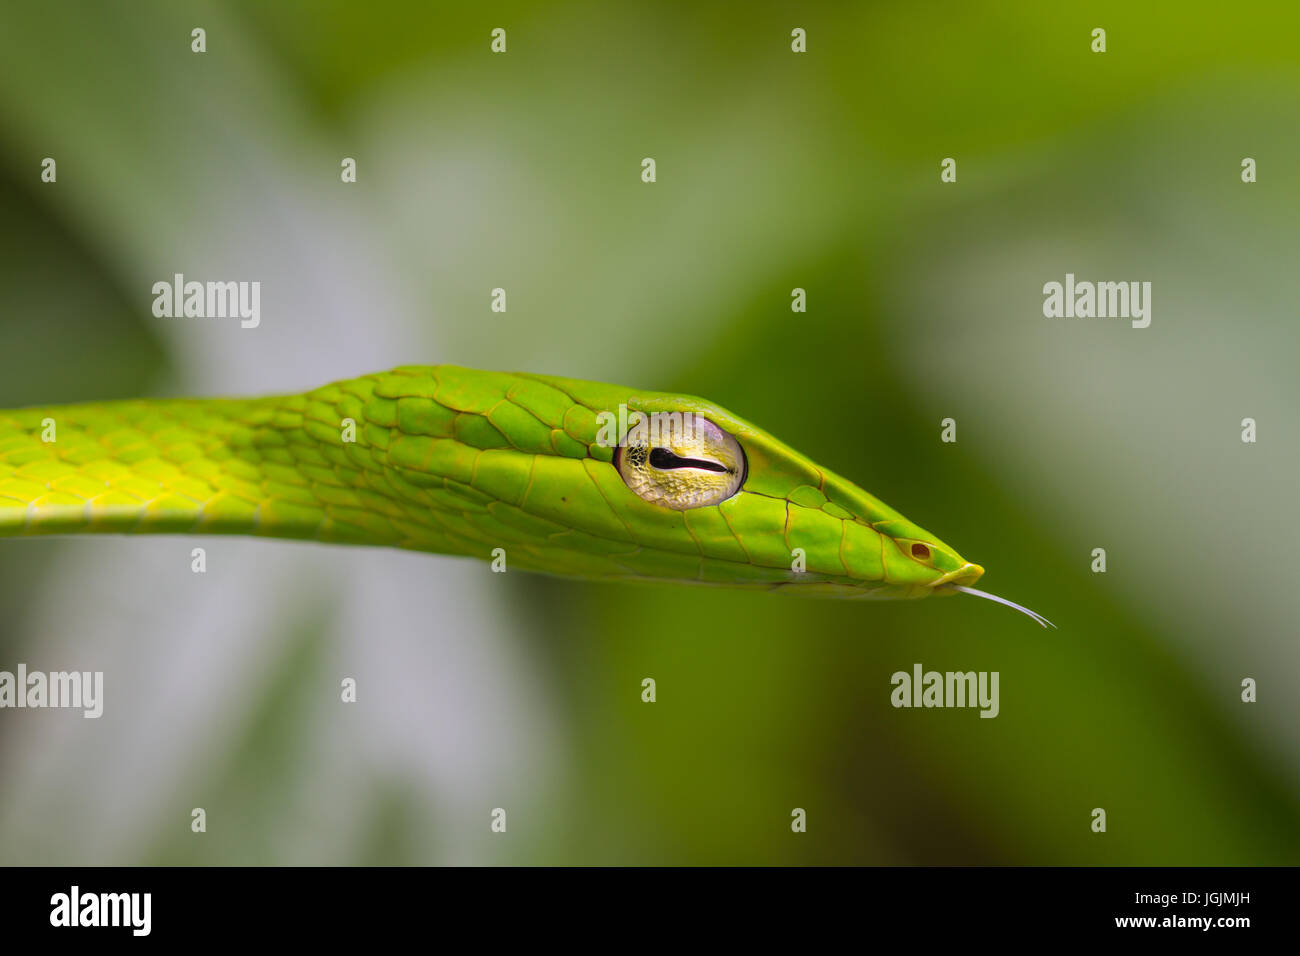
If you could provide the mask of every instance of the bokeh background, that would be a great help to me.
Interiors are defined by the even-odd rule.
[[[667,623],[653,590],[505,574],[453,558],[282,542],[160,537],[0,541],[0,668],[105,670],[106,715],[94,722],[69,712],[0,712],[0,863],[473,863],[1271,864],[1300,862],[1300,600],[1295,573],[1300,257],[1300,14],[1293,4],[1260,4],[1237,16],[1215,4],[1035,3],[763,4],[239,2],[6,3],[0,21],[0,407],[131,396],[292,391],[402,363],[439,362],[550,373],[708,395],[853,479],[989,569],[983,584],[1053,618],[1058,632],[973,599],[870,605],[679,588]],[[150,286],[172,275],[262,281],[262,326],[152,318]],[[889,675],[914,665],[1001,672],[1001,714],[891,708]],[[1153,324],[1042,318],[1042,285],[1064,277],[1153,282]],[[339,704],[341,677],[358,678],[359,703]],[[190,573],[194,544],[208,547],[208,574]],[[508,54],[489,53],[491,28],[507,29]],[[489,312],[489,290],[507,288],[509,312]],[[508,834],[488,831],[492,808],[508,810]],[[342,157],[357,158],[359,182],[340,183]],[[190,833],[190,808],[206,808],[208,833]],[[43,157],[57,158],[58,183],[39,182]],[[790,313],[793,287],[808,289],[808,313]],[[939,182],[942,158],[957,158],[958,182]],[[1090,572],[1092,548],[1107,548],[1109,572]],[[958,443],[938,441],[945,416],[958,420]],[[642,157],[657,159],[658,183],[640,182]],[[1240,702],[1242,678],[1258,680],[1259,702]],[[1245,416],[1258,420],[1258,444],[1240,442]],[[790,53],[793,27],[807,30],[808,53]],[[808,833],[790,832],[793,807],[808,811]],[[1258,160],[1258,183],[1239,180],[1245,156]],[[1107,29],[1107,53],[1090,52],[1092,28]],[[1092,808],[1107,809],[1108,832],[1090,831]],[[640,702],[645,676],[658,680],[658,702]],[[207,30],[207,53],[189,51],[196,26]]]

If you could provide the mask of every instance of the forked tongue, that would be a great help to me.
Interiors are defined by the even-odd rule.
[[[1030,609],[1006,599],[984,591],[965,586],[953,584],[947,584],[943,587],[948,587],[961,592],[998,603],[1009,607],[1030,617],[1044,627],[1050,626],[1056,628],[1053,623]]]

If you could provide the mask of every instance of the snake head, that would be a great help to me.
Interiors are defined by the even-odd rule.
[[[543,375],[476,372],[442,366],[401,368],[377,379],[372,400],[361,409],[383,449],[399,488],[409,485],[432,506],[428,521],[402,522],[402,546],[479,555],[499,544],[509,549],[515,565],[540,572],[602,580],[670,581],[847,598],[918,598],[962,591],[1001,601],[969,587],[984,574],[980,566],[847,479],[817,464],[762,429],[710,401],[691,395],[632,391],[618,386]]]
[[[983,568],[850,481],[817,464],[763,430],[711,402],[691,396],[642,396],[629,400],[643,420],[624,432],[611,462],[629,490],[651,506],[680,512],[685,526],[706,559],[715,555],[732,564],[737,583],[760,583],[801,594],[864,598],[915,598],[963,593],[1011,607],[1045,627],[1055,625],[1027,607],[970,586],[984,574]],[[726,570],[713,569],[712,573],[726,578]]]

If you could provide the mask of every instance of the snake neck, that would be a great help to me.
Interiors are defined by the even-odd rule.
[[[241,400],[209,399],[160,399],[54,406],[0,412],[0,536],[70,533],[160,533],[237,534],[374,544],[418,543],[426,539],[399,489],[378,443],[385,435],[367,422],[363,408],[372,398],[374,381],[360,379],[297,395]]]

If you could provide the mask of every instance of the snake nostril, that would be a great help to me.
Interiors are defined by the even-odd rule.
[[[913,556],[919,559],[929,559],[931,556],[931,550],[927,545],[920,543],[914,543],[911,547],[911,552]]]

